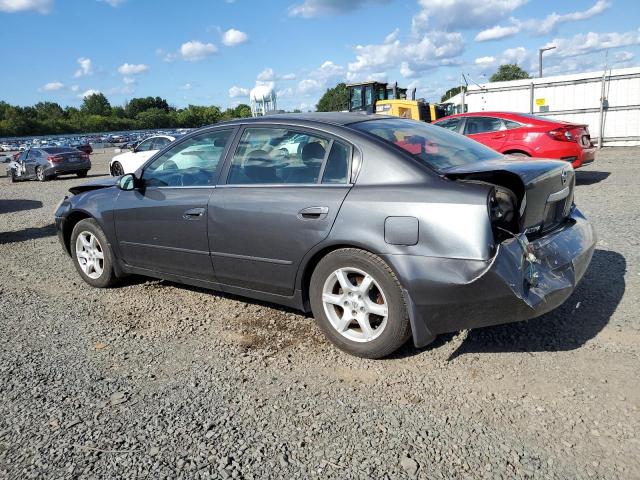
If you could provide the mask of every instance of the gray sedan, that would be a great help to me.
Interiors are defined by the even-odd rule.
[[[81,151],[75,148],[65,147],[45,147],[43,148],[32,148],[21,152],[18,158],[10,163],[7,173],[13,182],[23,180],[36,179],[40,181],[45,181],[54,178],[59,175],[74,174],[81,178],[86,176],[91,167],[91,162],[88,154]]]
[[[269,116],[220,124],[193,132],[154,155],[135,173],[73,187],[54,214],[59,238],[84,281],[95,287],[110,287],[126,274],[139,274],[209,288],[312,312],[320,328],[337,347],[357,356],[377,358],[390,354],[412,337],[417,347],[430,343],[437,334],[533,318],[554,309],[570,296],[589,265],[595,244],[595,231],[574,205],[574,171],[568,162],[507,158],[463,136],[425,123],[389,117],[342,113]]]

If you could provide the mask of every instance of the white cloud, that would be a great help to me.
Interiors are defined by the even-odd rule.
[[[218,49],[213,43],[205,43],[193,40],[182,44],[179,52],[181,57],[185,60],[194,62],[202,60],[217,53]]]
[[[125,2],[127,0],[97,0],[106,3],[112,7],[117,7]]]
[[[317,80],[308,78],[310,79],[305,79],[301,80],[298,84],[297,89],[299,93],[304,95],[313,92],[317,92],[323,88],[323,83]]]
[[[286,98],[290,98],[294,96],[294,92],[293,88],[289,87],[288,87],[281,90],[277,91],[277,97],[280,99]]]
[[[82,57],[77,59],[77,62],[80,68],[74,73],[74,77],[77,78],[90,75],[93,73],[92,67],[92,63],[91,59]]]
[[[58,81],[53,81],[55,82],[51,82],[44,85],[41,90],[47,92],[60,90],[64,88],[64,84]]]
[[[361,7],[371,5],[388,3],[391,0],[304,0],[302,3],[294,4],[289,7],[289,16],[297,16],[305,18],[311,18],[325,16],[332,16],[339,15],[351,12]]]
[[[297,77],[296,76],[294,73],[291,73],[283,75],[281,77],[282,80],[293,80]]]
[[[78,95],[79,98],[84,98],[91,95],[101,93],[101,91],[99,90],[93,89],[89,89],[85,91]]]
[[[400,74],[405,78],[412,78],[418,75],[417,74],[414,70],[412,70],[408,62],[405,61],[401,63],[400,68]]]
[[[520,21],[510,26],[501,26],[497,25],[488,29],[484,30],[480,32],[475,36],[475,40],[480,42],[485,41],[496,40],[504,38],[510,37],[520,32],[522,27]]]
[[[192,88],[192,84],[190,83],[186,83],[179,87],[181,90],[190,91]]]
[[[456,63],[455,57],[461,55],[464,49],[464,41],[462,35],[458,32],[432,31],[420,37],[404,42],[397,39],[390,42],[380,44],[360,45],[355,47],[356,59],[347,66],[351,77],[359,77],[367,72],[378,73],[388,69],[400,66],[405,73],[413,75],[434,67],[442,65],[451,65]]]
[[[0,0],[0,12],[11,13],[26,11],[30,11],[32,10],[42,14],[46,14],[49,13],[53,4],[53,0]]]
[[[136,79],[133,77],[128,76],[124,76],[123,78],[123,82],[128,85],[134,84],[136,83]]]
[[[436,28],[447,31],[465,29],[481,28],[487,26],[500,19],[504,18],[516,9],[525,4],[529,0],[419,0],[422,10],[412,18],[412,26],[415,34],[420,34],[432,29]]]
[[[344,74],[344,67],[335,64],[334,62],[328,60],[323,62],[321,66],[315,71],[315,75],[321,78],[327,78]]]
[[[611,7],[611,2],[607,0],[597,0],[592,7],[583,11],[577,11],[565,14],[558,14],[554,12],[548,15],[543,20],[531,19],[525,21],[521,21],[516,18],[510,18],[511,26],[503,26],[497,25],[482,31],[477,34],[475,38],[476,41],[483,41],[496,40],[513,36],[521,31],[525,31],[533,35],[544,35],[555,31],[558,26],[563,23],[588,19],[601,13]]]
[[[570,38],[555,38],[543,47],[556,46],[556,49],[546,53],[550,56],[568,57],[585,54],[585,53],[627,46],[640,45],[640,27],[636,30],[625,32],[597,33],[591,32],[584,34],[578,34]]]
[[[483,65],[481,66],[488,65],[494,65],[496,62],[496,58],[493,56],[483,56],[485,57],[480,57],[475,59],[474,63],[477,65]]]
[[[272,81],[274,80],[276,76],[274,70],[271,68],[266,68],[260,72],[257,77],[257,80],[260,81],[266,82],[267,81]]]
[[[72,85],[70,88],[71,91],[74,92],[78,92],[80,89],[81,88],[77,85]]]
[[[134,75],[142,73],[149,69],[148,65],[142,64],[131,64],[125,63],[119,67],[118,70],[119,73],[125,75]]]
[[[229,97],[232,98],[244,97],[248,97],[250,92],[249,89],[241,87],[236,86],[232,86],[229,90]]]
[[[226,46],[230,47],[239,45],[244,43],[248,41],[248,35],[244,32],[232,28],[223,33],[222,38],[222,43]]]

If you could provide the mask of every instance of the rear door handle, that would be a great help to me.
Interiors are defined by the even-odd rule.
[[[198,207],[200,208],[193,208],[184,212],[183,217],[183,219],[190,220],[195,220],[199,219],[203,217],[205,212],[205,208],[204,208]]]
[[[498,139],[506,137],[506,134],[502,133],[503,134],[497,134],[492,136],[491,138],[494,139]]]
[[[312,207],[308,207],[303,209],[298,212],[298,218],[305,220],[317,219],[321,219],[327,216],[328,212],[329,212],[329,208],[325,206],[314,206]]]

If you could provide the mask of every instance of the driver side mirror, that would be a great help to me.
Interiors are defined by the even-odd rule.
[[[140,180],[136,178],[135,174],[125,174],[118,179],[117,184],[118,188],[124,191],[129,191],[134,190],[138,185],[139,187]]]

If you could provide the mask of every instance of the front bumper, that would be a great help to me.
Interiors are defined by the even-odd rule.
[[[430,342],[437,334],[531,319],[549,312],[563,303],[571,294],[587,269],[594,252],[596,237],[591,225],[577,209],[573,209],[569,221],[561,228],[531,242],[528,250],[536,257],[533,262],[525,256],[523,245],[514,238],[500,244],[496,254],[490,261],[483,261],[398,255],[390,255],[385,258],[393,265],[403,284],[407,286],[406,293],[416,346],[423,346]]]

